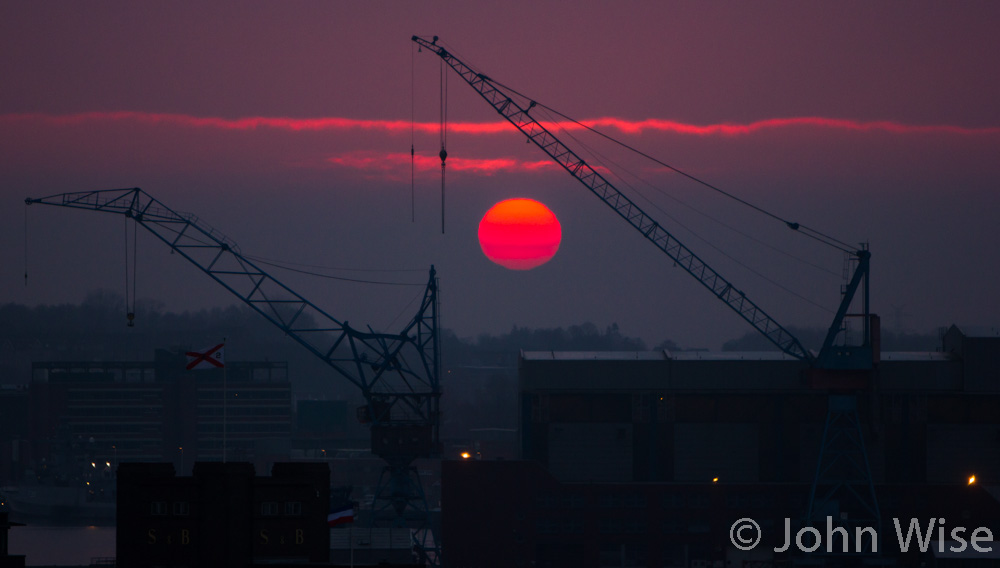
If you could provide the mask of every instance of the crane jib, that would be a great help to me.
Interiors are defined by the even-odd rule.
[[[582,184],[697,280],[782,351],[794,358],[813,363],[816,359],[794,336],[742,293],[733,294],[734,287],[665,229],[572,150],[561,142],[556,136],[529,114],[532,102],[526,110],[501,88],[485,75],[474,71],[444,48],[413,35],[413,41],[435,53],[474,89],[501,115]]]
[[[433,403],[417,409],[423,421],[437,429],[437,400],[440,396],[436,316],[436,279],[433,267],[417,316],[399,333],[382,333],[357,330],[337,319],[272,276],[243,254],[236,242],[199,220],[197,216],[173,210],[138,188],[64,193],[36,199],[28,197],[26,204],[42,204],[119,214],[133,219],[265,318],[326,363],[337,373],[366,393],[377,391],[392,395],[394,404],[416,396],[421,401],[433,399]],[[400,360],[413,361],[412,366],[399,364]]]

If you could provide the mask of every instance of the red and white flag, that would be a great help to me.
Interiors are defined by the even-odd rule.
[[[196,370],[222,368],[224,367],[224,343],[220,343],[210,348],[199,351],[190,351],[186,353],[188,360],[186,367],[187,370]]]
[[[353,523],[354,515],[354,509],[353,505],[346,505],[337,508],[328,514],[328,526],[333,527],[342,524],[349,523]]]

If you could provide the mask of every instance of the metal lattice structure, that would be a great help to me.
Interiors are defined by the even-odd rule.
[[[436,552],[427,504],[412,462],[419,458],[439,457],[440,350],[438,340],[437,280],[433,266],[417,313],[398,334],[357,329],[335,318],[273,277],[241,252],[236,243],[194,215],[173,210],[139,188],[56,194],[38,199],[26,198],[26,204],[41,204],[118,214],[131,218],[321,360],[360,390],[367,405],[358,410],[360,420],[370,423],[372,451],[387,462],[373,507],[375,521],[392,526],[409,526],[417,529],[418,547],[433,562]]]
[[[681,267],[785,353],[798,359],[810,361],[814,358],[795,337],[733,285],[646,213],[584,160],[529,114],[530,108],[523,108],[504,90],[485,75],[474,71],[442,47],[414,35],[413,41],[435,53],[454,70],[501,115],[574,177]]]
[[[843,288],[841,301],[819,354],[808,351],[791,333],[676,238],[530,114],[537,105],[533,100],[523,107],[512,97],[516,93],[467,65],[438,43],[436,35],[431,41],[414,35],[412,41],[435,54],[450,67],[504,118],[566,171],[715,296],[787,355],[807,363],[810,371],[821,370],[827,377],[836,376],[836,370],[847,370],[848,374],[863,371],[870,375],[876,355],[871,329],[872,318],[869,309],[869,252],[865,246],[851,252],[851,259],[856,265],[850,282]],[[858,508],[875,513],[867,516],[879,522],[878,507],[860,428],[855,436],[842,427],[844,420],[857,420],[856,395],[831,394],[825,435],[809,507],[809,515],[856,485],[855,475],[865,479],[871,491],[854,493],[863,503]],[[859,346],[836,346],[835,342],[845,329],[845,319],[860,289],[863,297],[863,340]],[[826,464],[844,460],[859,453],[857,468],[845,477],[837,477],[842,468],[830,468]],[[827,487],[828,491],[819,495],[823,502],[814,502],[817,487]],[[799,230],[798,224],[788,223],[790,229]],[[845,405],[853,409],[853,413],[842,410]]]
[[[877,531],[881,531],[881,516],[870,472],[870,467],[864,441],[863,427],[857,411],[857,397],[849,395],[830,395],[828,412],[824,428],[821,450],[816,472],[810,493],[806,522],[813,526],[823,526],[829,516],[833,523],[846,529],[848,535],[858,534],[856,529],[872,527]],[[874,552],[871,535],[867,532],[861,532],[862,540],[854,547],[849,547],[849,552],[855,553],[859,548],[862,554]]]

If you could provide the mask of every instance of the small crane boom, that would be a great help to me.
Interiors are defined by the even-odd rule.
[[[334,317],[267,273],[241,252],[236,243],[192,214],[174,211],[139,188],[66,193],[26,200],[26,204],[42,204],[119,214],[131,218],[193,264],[360,389],[367,406],[359,410],[359,418],[371,425],[372,451],[387,462],[380,493],[376,497],[376,518],[394,524],[417,518],[428,526],[428,509],[412,463],[417,458],[439,457],[440,353],[438,339],[437,279],[433,266],[416,316],[398,334],[356,329]]]

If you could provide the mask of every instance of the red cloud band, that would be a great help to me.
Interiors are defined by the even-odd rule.
[[[512,158],[493,158],[485,159],[450,157],[447,161],[447,166],[450,171],[466,171],[489,175],[501,171],[526,171],[530,172],[557,167],[553,161],[523,161]],[[405,153],[353,152],[328,158],[328,162],[335,165],[360,170],[395,171],[410,164],[411,154]],[[414,165],[419,172],[439,171],[440,166],[440,158],[436,156],[416,155],[414,159]]]
[[[410,130],[411,123],[404,120],[368,120],[337,117],[301,118],[279,117],[245,117],[232,119],[219,117],[203,117],[180,114],[133,111],[113,111],[109,112],[90,112],[60,115],[29,113],[0,115],[0,122],[25,121],[59,125],[72,125],[90,122],[114,122],[118,121],[240,131],[262,129],[294,131],[366,130],[402,133]],[[582,121],[587,127],[613,129],[623,133],[666,132],[702,136],[735,136],[748,135],[759,131],[795,127],[819,128],[865,132],[877,131],[901,134],[1000,135],[1000,127],[968,127],[944,124],[930,125],[917,125],[888,121],[864,121],[819,117],[798,117],[767,119],[744,124],[730,123],[699,125],[659,119],[631,120],[607,117]],[[449,129],[454,133],[491,134],[510,131],[512,127],[506,122],[497,121],[484,123],[454,122],[449,124]],[[436,133],[440,124],[423,122],[411,125],[416,130],[427,133]],[[547,127],[574,130],[584,128],[578,124],[564,121],[556,123],[544,123]]]

